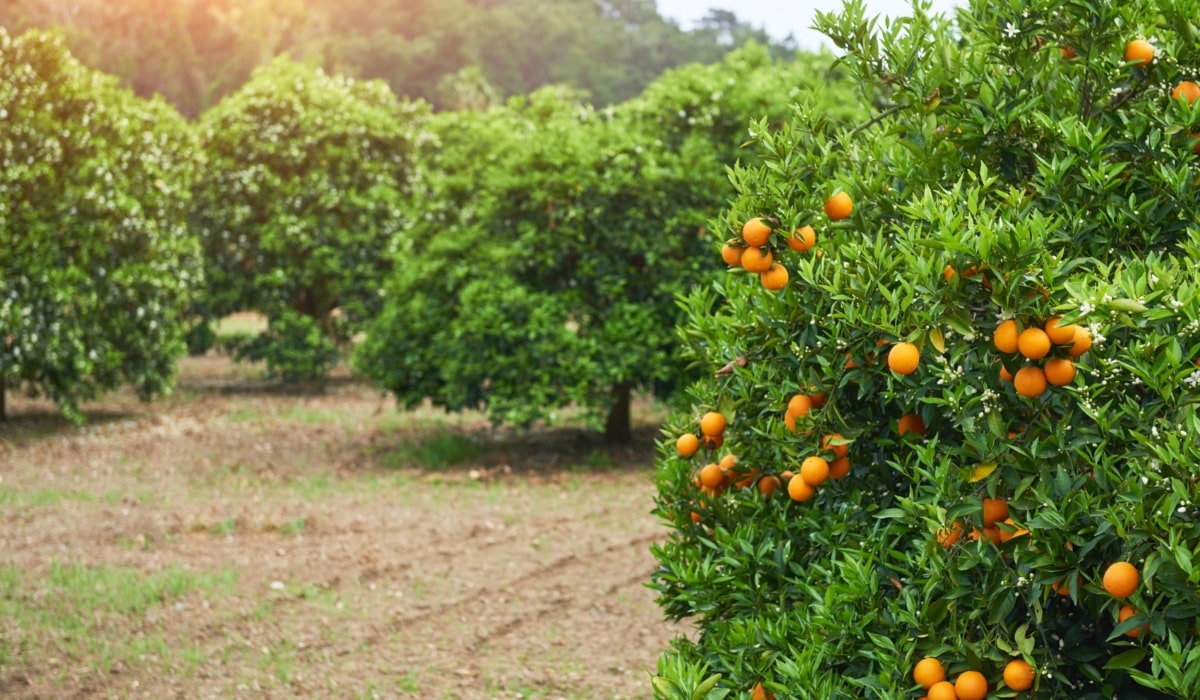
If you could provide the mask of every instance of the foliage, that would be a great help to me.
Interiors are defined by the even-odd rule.
[[[267,334],[262,342],[301,342],[296,347],[271,349],[259,343],[251,355],[268,359],[269,367],[292,377],[318,376],[327,368],[330,344],[346,343],[366,319],[373,317],[379,305],[384,275],[390,271],[404,220],[401,209],[412,177],[415,142],[422,137],[423,106],[398,102],[385,84],[337,78],[282,58],[258,72],[252,81],[205,115],[198,124],[208,165],[196,184],[191,221],[204,243],[208,284],[199,309],[208,318],[246,310],[260,310],[280,332]],[[317,342],[309,336],[314,326],[329,340]],[[311,357],[308,368],[301,367],[306,347]],[[286,368],[273,363],[287,356]]]
[[[167,390],[175,373],[175,360],[183,348],[183,318],[190,293],[199,283],[199,246],[185,225],[196,146],[185,121],[161,100],[143,101],[108,77],[84,68],[68,53],[61,37],[34,31],[13,39],[0,27],[0,379],[54,399],[66,415],[79,419],[78,402],[131,382],[144,399]]]
[[[733,53],[719,68],[690,67],[663,78],[669,84],[689,84],[690,93],[654,90],[632,104],[598,111],[577,101],[577,94],[552,88],[487,112],[439,115],[431,128],[438,136],[428,189],[420,194],[413,238],[388,292],[388,304],[361,349],[358,365],[404,404],[413,405],[429,397],[453,410],[485,404],[495,420],[524,425],[574,403],[598,418],[608,413],[606,429],[613,438],[628,433],[628,396],[634,387],[667,393],[683,376],[673,330],[679,311],[674,300],[713,266],[705,254],[704,221],[716,213],[731,191],[722,171],[763,95],[776,97],[772,112],[783,115],[789,86],[801,81],[820,82],[824,76],[805,73],[805,66],[777,65],[760,46]],[[665,124],[654,115],[684,113],[694,109],[698,118]]]
[[[653,0],[511,0],[504,2],[475,0],[87,0],[10,0],[0,4],[0,24],[12,29],[61,27],[73,52],[88,65],[117,75],[141,95],[163,94],[186,115],[194,117],[246,82],[254,69],[285,53],[295,59],[318,61],[329,73],[387,81],[396,94],[423,99],[443,109],[457,108],[459,95],[441,89],[444,78],[474,68],[505,96],[524,94],[549,84],[567,83],[587,91],[597,104],[612,104],[631,98],[665,69],[693,62],[711,63],[747,41],[771,42],[766,32],[741,22],[732,12],[713,10],[694,30],[686,31],[659,15]],[[777,57],[790,54],[796,46],[789,40],[770,44]]]
[[[752,216],[774,223],[769,246],[792,274],[786,289],[772,293],[738,269],[690,296],[683,337],[695,362],[710,373],[741,356],[745,361],[693,387],[694,410],[671,420],[660,454],[658,512],[674,529],[668,541],[656,547],[658,600],[670,618],[695,618],[701,631],[695,643],[679,639],[660,665],[661,678],[687,697],[701,668],[743,699],[758,681],[778,697],[892,698],[924,696],[911,673],[923,656],[941,659],[951,680],[969,668],[981,671],[997,697],[1023,697],[1000,682],[1007,661],[1023,658],[1035,668],[1037,698],[1192,698],[1198,688],[1200,511],[1196,504],[1200,336],[1200,225],[1200,164],[1194,151],[1200,106],[1170,96],[1177,83],[1197,76],[1196,3],[1020,1],[1000,4],[974,0],[953,27],[916,9],[912,17],[880,27],[852,2],[841,16],[818,16],[875,116],[832,137],[810,127],[823,117],[802,107],[784,127],[754,129],[763,162],[734,171],[738,198],[714,223],[716,240],[734,239]],[[1005,319],[1039,329],[1054,315],[1089,332],[1094,344],[1082,354],[1082,335],[1051,346],[1049,358],[1074,359],[1078,373],[1068,384],[1026,397],[1001,375],[1047,362],[996,348],[996,330]],[[716,409],[727,417],[723,452],[737,453],[737,464],[715,489],[696,486],[697,469],[722,452],[679,456],[674,438],[697,431],[700,415]],[[851,472],[811,488],[762,496],[761,478],[787,476],[811,456],[833,461],[838,446],[848,450]],[[1106,593],[1102,574],[1117,560],[1135,564],[1141,582],[1126,600]],[[911,375],[889,369],[890,348],[903,340],[917,345],[921,360]],[[835,223],[822,211],[824,201],[839,189],[853,197],[853,214]],[[818,245],[803,254],[781,244],[786,231],[813,225]],[[1148,37],[1158,51],[1147,65],[1124,60],[1126,43]],[[984,497],[1006,499],[1010,519],[986,530]],[[900,436],[901,417],[918,415],[925,429]]]

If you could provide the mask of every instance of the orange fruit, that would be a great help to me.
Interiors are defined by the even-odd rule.
[[[741,255],[741,264],[748,272],[759,273],[767,272],[774,262],[772,252],[768,249],[764,253],[762,248],[750,247],[745,249]]]
[[[1021,354],[1030,360],[1040,360],[1048,354],[1051,344],[1048,334],[1040,328],[1028,328],[1020,333],[1018,340],[1018,348]]]
[[[757,485],[758,491],[763,495],[768,497],[773,496],[776,490],[780,488],[782,483],[779,477],[772,475],[761,477]]]
[[[998,546],[1001,544],[1001,531],[997,526],[992,525],[990,526],[985,526],[979,536],[976,536],[976,533],[972,533],[973,539],[980,539],[980,537],[985,536],[995,545]]]
[[[1041,368],[1035,367],[1023,367],[1014,375],[1013,383],[1017,393],[1024,397],[1033,398],[1040,397],[1047,387],[1046,376]]]
[[[1134,62],[1141,65],[1149,64],[1153,59],[1155,55],[1155,48],[1145,40],[1139,39],[1128,42],[1124,54],[1125,61],[1130,62]]]
[[[786,470],[779,475],[783,481],[789,481],[793,478],[794,474],[791,470]]]
[[[911,433],[917,436],[924,436],[926,432],[926,428],[920,416],[914,413],[909,413],[904,415],[899,419],[897,428],[898,432],[901,437]]]
[[[1071,360],[1063,358],[1054,358],[1047,361],[1044,368],[1044,373],[1049,384],[1059,387],[1065,386],[1071,383],[1074,379],[1076,375],[1076,368],[1074,364]]]
[[[805,417],[813,407],[813,403],[810,396],[802,394],[795,394],[789,401],[786,412],[796,417]]]
[[[741,257],[744,249],[727,243],[722,247],[721,256],[724,262],[730,266],[736,267],[741,265]]]
[[[832,444],[836,440],[845,440],[844,436],[839,433],[831,433],[823,438],[821,448],[833,452],[836,458],[843,458],[848,456],[849,444]]]
[[[1005,685],[1012,690],[1021,691],[1027,690],[1031,688],[1035,679],[1034,671],[1031,665],[1022,659],[1014,659],[1005,666],[1003,673],[1003,680]]]
[[[701,420],[701,430],[704,435],[712,437],[724,434],[726,426],[726,421],[724,416],[720,412],[711,411],[704,414]]]
[[[1172,92],[1172,98],[1177,100],[1181,98],[1186,99],[1188,106],[1192,105],[1200,96],[1200,85],[1191,81],[1182,81],[1175,86]]]
[[[1013,374],[1001,363],[1000,365],[999,376],[1003,381],[1012,382],[1014,378]]]
[[[1125,603],[1120,609],[1118,613],[1118,623],[1122,623],[1134,616],[1139,612],[1131,605]],[[1140,637],[1144,633],[1149,633],[1149,625],[1144,625],[1141,627],[1135,627],[1125,632],[1125,635],[1132,638]]]
[[[1018,349],[1018,339],[1019,329],[1016,321],[1012,319],[1008,319],[999,324],[996,329],[993,336],[993,342],[996,348],[1002,352],[1007,353],[1015,353]]]
[[[997,527],[1001,542],[1007,542],[1015,538],[1029,535],[1030,531],[1024,528],[1017,527],[1011,518],[1008,518],[1003,521],[1003,524],[1008,526],[1007,528],[1001,527]]]
[[[699,476],[702,486],[711,489],[715,489],[725,484],[725,473],[718,464],[710,463],[701,469]]]
[[[988,690],[988,684],[984,676],[980,672],[973,670],[968,670],[960,674],[955,682],[955,689],[958,700],[985,700]]]
[[[789,273],[786,267],[777,263],[773,263],[766,272],[760,273],[760,280],[764,288],[770,291],[777,291],[783,289],[787,284],[789,277]]]
[[[788,493],[791,498],[796,501],[801,502],[807,501],[813,497],[815,493],[814,489],[802,478],[792,478],[788,484]]]
[[[1103,576],[1103,588],[1114,597],[1123,599],[1134,593],[1139,583],[1140,578],[1138,570],[1131,564],[1127,562],[1116,562],[1108,567]]]
[[[733,469],[737,462],[737,457],[732,454],[727,454],[718,463],[721,468],[726,471],[729,471]]]
[[[681,457],[688,458],[692,457],[698,450],[700,444],[699,439],[696,435],[688,433],[680,436],[677,440],[676,445],[677,451]]]
[[[803,461],[799,470],[800,480],[812,487],[818,486],[822,483],[829,477],[830,469],[829,463],[823,458],[818,456],[810,456]]]
[[[843,478],[849,474],[850,470],[850,463],[848,457],[840,457],[831,462],[829,466],[829,477],[836,480]]]
[[[1064,59],[1072,59],[1077,57],[1077,51],[1070,45],[1068,45],[1059,49],[1060,53]]]
[[[709,435],[705,434],[702,439],[702,443],[705,448],[709,450],[717,450],[723,445],[724,439],[723,434],[715,435]]]
[[[734,484],[736,488],[746,488],[754,484],[760,473],[758,469],[752,469],[749,473]]]
[[[821,408],[826,404],[827,396],[825,392],[819,392],[817,393],[809,394],[808,396],[812,403],[812,408]]]
[[[958,542],[961,537],[963,531],[963,527],[961,521],[955,521],[950,527],[939,529],[936,535],[937,542],[944,548],[949,548]]]
[[[816,237],[815,232],[812,226],[807,225],[796,229],[791,237],[787,239],[787,245],[793,250],[799,252],[805,252],[812,248],[816,242]]]
[[[914,668],[913,675],[914,682],[924,688],[928,689],[934,684],[944,680],[945,676],[945,670],[943,665],[938,659],[931,657],[927,657],[919,661]]]
[[[828,198],[824,205],[824,210],[829,219],[833,221],[837,221],[845,219],[849,217],[853,210],[853,204],[852,200],[848,194],[844,192],[837,192]]]
[[[1092,344],[1092,338],[1089,332],[1081,326],[1075,325],[1074,336],[1073,342],[1068,350],[1068,354],[1072,357],[1079,357],[1088,351]]]
[[[1075,324],[1059,325],[1061,318],[1060,316],[1053,316],[1045,322],[1044,329],[1048,337],[1054,344],[1061,345],[1067,345],[1073,343]]]
[[[951,683],[947,681],[939,681],[928,688],[927,696],[928,700],[958,700],[955,686]]]
[[[760,681],[752,688],[751,700],[774,700],[773,694],[765,690]]]
[[[693,523],[700,524],[702,517],[699,512],[693,510],[690,514],[690,518]]]
[[[751,247],[758,247],[766,245],[772,231],[771,227],[760,217],[755,217],[746,222],[743,226],[741,234],[744,241]]]
[[[984,528],[989,527],[1009,517],[1009,507],[1006,500],[1002,498],[994,498],[986,497],[982,499],[983,513],[982,517]]]
[[[1190,139],[1194,142],[1193,148],[1193,152],[1200,153],[1200,132],[1195,132],[1188,135]]]
[[[898,374],[905,375],[913,374],[919,364],[920,352],[916,345],[906,342],[901,342],[894,345],[889,352],[887,360],[889,368]]]

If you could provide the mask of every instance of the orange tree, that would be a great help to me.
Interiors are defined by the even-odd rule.
[[[1200,73],[1196,2],[972,2],[953,23],[921,13],[881,27],[851,3],[841,16],[818,16],[875,115],[829,137],[801,96],[797,119],[782,129],[755,128],[762,162],[733,172],[738,198],[712,225],[730,268],[711,288],[691,294],[681,340],[709,377],[690,390],[695,409],[671,419],[659,457],[657,512],[674,530],[653,552],[661,565],[652,578],[667,617],[695,619],[699,633],[664,653],[653,687],[658,698],[780,697],[813,698],[1195,698],[1200,687],[1200,507],[1196,504],[1200,390],[1200,224],[1199,105],[1190,86]],[[768,254],[787,271],[782,289],[770,291],[767,276],[746,272]]]
[[[495,420],[521,425],[549,416],[566,405],[581,406],[615,440],[628,439],[630,393],[652,388],[662,395],[678,382],[683,368],[675,348],[676,297],[720,264],[706,255],[705,221],[717,213],[732,192],[723,168],[733,162],[753,113],[781,121],[788,112],[788,92],[801,84],[825,84],[828,78],[809,63],[779,64],[761,47],[748,46],[713,66],[692,66],[669,73],[638,99],[612,109],[595,110],[562,89],[548,88],[486,112],[441,114],[429,126],[439,139],[429,158],[405,252],[389,288],[385,308],[360,348],[358,366],[407,405],[427,399],[455,410],[483,405]]]
[[[12,38],[0,26],[0,416],[4,416],[4,384],[49,397],[72,419],[81,420],[78,403],[127,383],[146,399],[169,389],[183,345],[184,320],[191,294],[201,283],[198,242],[186,227],[188,191],[194,172],[195,142],[184,119],[161,100],[147,101],[118,86],[116,79],[87,69],[70,55],[61,36],[32,31]]]
[[[378,309],[384,279],[391,269],[404,223],[403,210],[413,175],[412,153],[422,134],[425,107],[399,100],[381,81],[358,81],[330,75],[282,57],[255,71],[254,78],[202,115],[196,127],[207,159],[195,186],[190,222],[203,241],[207,286],[196,307],[205,319],[251,309],[268,316],[269,330],[241,352],[249,357],[266,360],[270,371],[292,379],[318,377],[338,360],[339,350]]]

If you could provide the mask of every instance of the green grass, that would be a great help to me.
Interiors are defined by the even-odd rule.
[[[0,505],[7,506],[19,506],[34,507],[55,505],[65,502],[90,502],[95,500],[95,496],[89,492],[80,490],[47,488],[28,491],[20,491],[4,484],[0,484]]]
[[[164,637],[161,630],[145,623],[145,614],[154,607],[175,601],[192,592],[223,593],[231,590],[237,578],[233,569],[209,573],[195,573],[176,567],[148,575],[129,568],[52,562],[44,575],[37,575],[13,565],[0,566],[0,617],[19,628],[18,644],[10,644],[10,639],[0,640],[0,670],[28,663],[27,655],[50,648],[69,659],[86,661],[93,670],[108,673],[117,662],[141,666],[146,658],[155,657],[165,668],[173,666],[185,673],[195,669],[204,655],[197,646]],[[127,630],[119,623],[122,617],[130,622]]]
[[[398,468],[415,466],[435,471],[477,460],[488,452],[492,447],[469,435],[448,432],[434,434],[401,444],[394,450],[380,456],[384,465],[390,468]]]

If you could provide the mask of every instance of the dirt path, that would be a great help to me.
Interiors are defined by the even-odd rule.
[[[649,514],[653,492],[647,429],[636,451],[611,451],[566,430],[520,439],[494,434],[475,417],[455,417],[428,410],[400,414],[370,389],[343,380],[321,395],[287,395],[251,382],[222,360],[206,358],[185,363],[179,397],[147,407],[121,396],[90,408],[94,421],[82,430],[64,426],[43,403],[10,396],[13,421],[0,430],[0,695],[15,697],[243,697],[640,698],[649,696],[648,676],[662,648],[684,629],[664,623],[645,584],[654,566],[647,547],[666,532]]]

